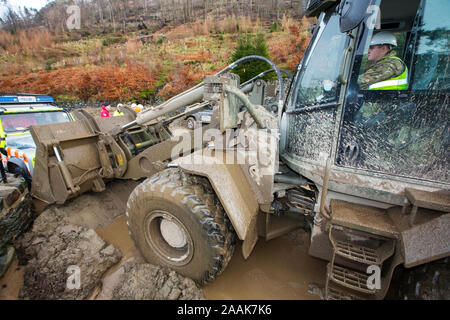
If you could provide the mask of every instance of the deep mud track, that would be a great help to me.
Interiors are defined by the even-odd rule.
[[[213,282],[202,288],[204,298],[209,299],[319,299],[319,296],[308,293],[310,285],[323,286],[325,281],[326,267],[326,262],[308,256],[309,234],[301,230],[297,230],[279,238],[268,242],[260,239],[248,260],[243,260],[239,241],[234,254],[226,270]],[[109,269],[103,276],[103,289],[93,293],[90,298],[109,299],[114,297],[110,287],[122,267],[127,263],[143,263],[144,261],[139,251],[135,246],[129,235],[125,217],[126,202],[130,193],[139,182],[133,181],[116,181],[107,184],[107,190],[101,193],[89,193],[71,201],[63,206],[58,206],[58,212],[63,212],[68,222],[75,225],[94,230],[108,245],[112,245],[120,250],[122,254],[120,261]],[[16,259],[0,282],[0,299],[17,299],[23,283],[24,271],[25,266],[19,266]],[[131,296],[121,296],[129,299]]]

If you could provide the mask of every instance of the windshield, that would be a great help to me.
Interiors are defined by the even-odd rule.
[[[8,137],[7,139],[8,143],[7,143],[9,148],[10,147],[21,150],[31,149],[35,149],[35,144],[33,139],[31,135],[29,134],[20,134],[22,135],[17,135]]]
[[[18,132],[27,131],[31,125],[41,125],[54,123],[61,122],[66,122],[70,121],[69,116],[66,112],[62,111],[52,111],[50,112],[36,112],[18,113],[2,114],[0,117],[2,122],[3,128],[6,133]]]
[[[338,79],[342,57],[345,51],[346,35],[340,32],[339,25],[339,17],[335,12],[330,15],[325,17],[321,25],[320,33],[301,71],[295,92],[294,105],[298,107],[316,104],[322,104],[336,100],[338,83]]]
[[[413,90],[446,90],[450,89],[450,75],[449,77],[450,61],[449,57],[450,49],[449,41],[450,35],[450,23],[446,16],[450,9],[450,2],[447,0],[437,0],[433,1],[427,1],[420,29],[417,50],[415,54],[415,70],[413,82]]]

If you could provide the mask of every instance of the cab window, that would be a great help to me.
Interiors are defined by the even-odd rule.
[[[381,30],[393,32],[406,32],[404,53],[401,58],[409,70],[408,89],[394,88],[386,88],[382,90],[364,90],[360,85],[360,71],[364,64],[366,54],[372,38],[372,32],[367,30],[361,34],[361,39],[356,55],[344,111],[336,162],[337,165],[364,170],[420,179],[449,182],[450,136],[450,110],[448,98],[449,80],[448,66],[449,62],[449,23],[446,15],[450,9],[450,2],[446,0],[405,1],[382,1],[381,6]],[[397,14],[393,15],[393,6],[398,6]],[[401,18],[397,23],[392,19]],[[382,29],[388,25],[392,29]]]
[[[318,28],[308,54],[302,61],[302,66],[293,85],[293,91],[289,101],[288,112],[288,126],[286,151],[291,154],[317,162],[321,156],[330,153],[336,117],[336,109],[341,85],[338,79],[341,68],[341,64],[350,38],[345,34],[341,33],[339,27],[339,16],[333,9],[319,18]]]
[[[337,88],[340,66],[346,43],[347,36],[339,32],[339,19],[338,15],[334,14],[324,18],[324,23],[327,24],[319,36],[305,62],[305,66],[301,72],[299,79],[296,85],[295,108],[299,108],[310,105],[327,103],[336,100],[338,92]]]
[[[450,2],[445,0],[438,0],[434,1],[427,1],[427,7],[425,8],[420,30],[418,37],[418,42],[417,49],[414,56],[415,64],[415,69],[412,88],[416,90],[446,90],[450,89],[450,77],[449,73],[450,65],[449,54],[450,22],[448,15],[450,8]]]

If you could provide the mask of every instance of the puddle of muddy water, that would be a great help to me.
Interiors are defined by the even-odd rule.
[[[17,300],[20,289],[22,287],[23,281],[24,270],[24,266],[19,266],[17,258],[14,259],[6,273],[0,280],[0,300]]]
[[[202,288],[206,299],[242,299],[263,300],[267,299],[276,300],[300,299],[305,300],[320,299],[317,295],[308,294],[308,285],[312,283],[325,285],[326,262],[312,257],[308,255],[309,234],[302,231],[296,231],[285,236],[266,242],[261,237],[247,261],[243,259],[240,245],[236,246],[233,257],[224,272],[213,282]]]
[[[236,246],[235,252],[227,268],[216,280],[203,288],[203,292],[206,299],[233,299],[281,299],[285,300],[292,299],[319,299],[319,296],[308,294],[308,285],[312,283],[324,284],[326,272],[326,262],[311,257],[307,254],[309,243],[309,234],[302,231],[296,231],[283,237],[266,242],[260,238],[250,258],[246,262],[242,257],[240,243]],[[123,254],[122,262],[134,257],[138,262],[142,262],[143,258],[129,236],[125,216],[121,216],[107,227],[96,230],[103,239],[119,248]],[[115,272],[121,264],[119,264],[107,272],[107,276]]]

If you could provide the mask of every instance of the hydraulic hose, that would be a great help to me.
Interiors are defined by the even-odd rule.
[[[220,71],[217,75],[220,75],[236,67],[237,66],[250,60],[260,60],[264,61],[269,64],[276,73],[277,75],[279,85],[279,89],[278,112],[278,116],[280,116],[283,105],[283,96],[284,88],[281,74],[280,70],[273,62],[268,59],[264,57],[255,55],[251,55],[237,60],[224,69]]]
[[[125,130],[138,124],[142,124],[157,118],[162,115],[180,108],[180,102],[183,101],[183,103],[188,104],[198,100],[201,90],[197,90],[203,86],[203,81],[195,86],[171,98],[155,108],[154,110],[149,111],[149,115],[147,117],[145,114],[139,115],[137,119],[123,126],[121,130]],[[241,64],[251,60],[260,60],[264,61],[270,65],[277,75],[280,90],[279,90],[278,113],[279,117],[283,104],[283,96],[284,88],[280,69],[271,61],[263,56],[251,55],[237,60],[216,74],[218,76],[225,73]],[[189,94],[187,98],[185,96]]]
[[[262,120],[257,113],[253,106],[253,105],[245,94],[240,90],[232,86],[225,85],[225,91],[234,95],[237,97],[243,102],[250,114],[253,118],[257,124],[259,128],[263,129],[266,127]]]
[[[244,86],[250,83],[259,78],[261,78],[265,76],[267,74],[275,71],[274,69],[270,69],[263,72],[249,80],[242,84],[241,86]],[[279,70],[286,75],[291,79],[293,78],[292,74],[289,71],[282,69]]]

